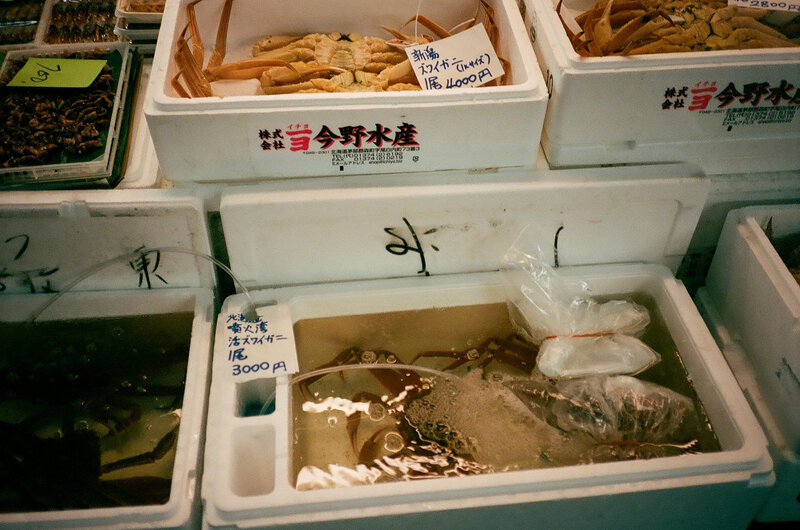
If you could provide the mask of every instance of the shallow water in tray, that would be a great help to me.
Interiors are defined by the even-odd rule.
[[[790,274],[800,283],[800,234],[792,234],[780,238],[776,238],[772,240],[773,245],[782,260],[789,270]]]
[[[294,330],[302,374],[322,367],[357,364],[365,368],[335,371],[311,377],[293,385],[293,470],[296,488],[304,490],[434,477],[453,476],[714,451],[721,449],[667,329],[652,301],[640,296],[635,300],[650,309],[651,323],[642,339],[661,354],[662,361],[634,378],[589,378],[581,382],[553,383],[533,370],[537,348],[521,341],[513,333],[504,303],[298,320]],[[412,367],[435,368],[442,376]]]
[[[0,512],[16,512],[92,508],[131,505],[162,504],[168,502],[178,428],[180,421],[193,313],[43,322],[34,324],[0,322]]]

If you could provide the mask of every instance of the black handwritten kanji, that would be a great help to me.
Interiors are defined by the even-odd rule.
[[[160,274],[156,273],[160,264],[160,251],[156,250],[151,250],[144,252],[140,252],[139,256],[134,260],[129,261],[130,268],[138,273],[138,286],[141,287],[144,283],[148,289],[152,289],[151,276],[154,276],[165,284],[169,284]],[[150,258],[151,253],[155,255],[155,260]],[[139,247],[136,252],[141,250],[145,247]]]
[[[383,228],[386,233],[398,239],[401,243],[390,243],[385,246],[385,249],[392,254],[397,255],[404,255],[410,252],[415,252],[419,254],[421,262],[421,268],[417,273],[429,276],[430,274],[427,268],[424,252],[420,241],[414,229],[407,218],[403,217],[402,219],[409,231],[414,242],[414,246],[410,245],[408,240],[395,232],[395,228],[389,227]],[[431,233],[436,230],[427,230],[425,234]],[[439,251],[437,247],[430,245],[434,250]]]
[[[38,292],[53,293],[58,291],[52,285],[49,277],[58,271],[60,267],[40,267],[29,269],[24,269],[18,270],[10,269],[5,264],[0,271],[0,292],[7,290],[8,286],[7,284],[8,280],[16,279],[20,285],[26,286],[31,294]],[[18,261],[23,257],[30,243],[30,237],[26,234],[18,234],[9,237],[4,240],[5,244],[19,243],[19,247],[11,261]]]

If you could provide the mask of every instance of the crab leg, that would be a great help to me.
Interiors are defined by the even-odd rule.
[[[207,66],[208,69],[220,66],[224,59],[226,53],[227,35],[233,0],[225,0],[220,18],[215,46]]]
[[[428,29],[434,32],[438,38],[445,38],[451,36],[450,32],[441,26],[432,21],[426,17],[422,15],[415,15],[405,22],[401,27],[402,28],[406,26],[413,21],[415,21],[421,24]]]
[[[198,63],[195,60],[185,38],[186,27],[177,40],[177,48],[175,58],[179,71],[173,80],[173,87],[177,83],[179,78],[183,77],[189,93],[192,97],[209,97],[213,95],[210,84],[203,74]]]
[[[202,0],[195,0],[186,6],[187,19],[187,24],[191,40],[193,45],[192,54],[196,63],[199,65],[203,64],[205,60],[205,53],[199,28],[196,18],[195,5]]]
[[[252,59],[224,65],[206,69],[206,74],[210,81],[221,79],[252,79],[261,77],[265,70],[274,67],[285,67],[296,72],[293,66],[286,62],[277,60]]]
[[[621,2],[615,3],[610,12],[610,19],[616,26],[615,19],[615,14],[632,10],[640,9],[644,9],[643,5],[637,0]],[[598,2],[593,8],[575,17],[575,20],[582,28],[588,20],[595,18],[602,12],[604,6],[602,3]]]
[[[664,21],[656,20],[659,16],[663,17],[669,25],[673,24],[669,16],[660,11],[653,11],[629,21],[617,31],[608,43],[604,51],[608,53],[623,49],[630,43],[638,40],[658,29],[664,26]]]
[[[605,53],[612,38],[612,28],[610,18],[610,14],[613,3],[614,0],[609,0],[606,5],[601,16],[593,28],[594,41],[596,45],[601,52]]]

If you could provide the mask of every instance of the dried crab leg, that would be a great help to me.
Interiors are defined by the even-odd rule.
[[[582,31],[575,33],[564,20],[561,14],[562,2],[557,5],[556,10],[571,44],[577,53],[583,56],[632,55],[654,53],[771,47],[786,47],[799,46],[800,42],[786,36],[796,17],[785,17],[780,21],[781,27],[774,27],[761,21],[774,21],[774,17],[767,17],[768,11],[729,6],[719,0],[705,0],[697,3],[687,0],[602,0],[574,19]]]
[[[214,95],[209,82],[221,79],[241,79],[258,78],[266,69],[278,66],[292,68],[286,61],[268,60],[247,60],[222,66],[227,48],[227,37],[233,0],[226,0],[223,4],[214,47],[206,67],[203,68],[205,50],[197,21],[195,7],[201,0],[195,0],[186,6],[187,23],[177,39],[174,58],[177,68],[177,73],[171,80],[172,88],[182,97],[209,97]]]

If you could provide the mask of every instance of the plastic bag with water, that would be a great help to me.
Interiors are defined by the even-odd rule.
[[[551,378],[571,378],[605,374],[636,374],[660,361],[660,355],[637,338],[651,321],[646,308],[631,301],[623,300],[597,301],[590,296],[586,282],[564,277],[545,260],[543,250],[536,244],[530,245],[530,254],[522,249],[518,240],[505,255],[501,267],[504,276],[510,317],[516,332],[540,348],[536,366],[542,374]]]

